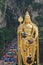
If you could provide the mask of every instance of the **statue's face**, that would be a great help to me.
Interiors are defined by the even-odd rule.
[[[29,24],[27,23],[30,23],[30,18],[29,17],[25,17],[25,21],[24,19],[25,23]]]

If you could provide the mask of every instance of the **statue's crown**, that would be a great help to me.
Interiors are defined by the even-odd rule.
[[[27,11],[26,11],[25,15],[25,19],[26,17],[30,18],[29,12]]]

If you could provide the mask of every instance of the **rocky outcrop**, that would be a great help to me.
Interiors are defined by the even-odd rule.
[[[42,3],[43,1],[43,0],[32,0],[36,3]]]
[[[0,28],[6,27],[6,22],[5,17],[2,13],[0,9]]]

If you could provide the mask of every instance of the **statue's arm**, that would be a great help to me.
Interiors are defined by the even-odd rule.
[[[33,38],[37,39],[38,35],[38,27],[36,26],[34,26],[34,29],[35,37]]]
[[[20,44],[20,34],[19,27],[17,32],[17,36],[18,48]]]
[[[18,43],[18,47],[20,47],[21,37],[21,32],[22,28],[23,27],[19,26],[17,32],[17,37]]]

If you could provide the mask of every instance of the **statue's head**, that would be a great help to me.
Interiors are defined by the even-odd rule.
[[[27,10],[24,18],[24,23],[28,23],[27,24],[31,22],[30,16]]]

